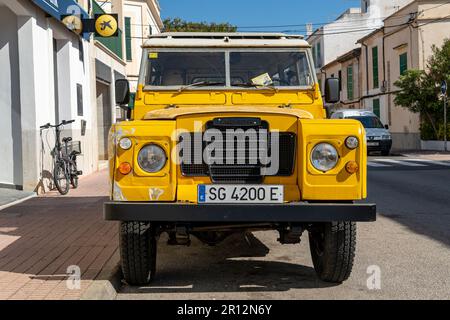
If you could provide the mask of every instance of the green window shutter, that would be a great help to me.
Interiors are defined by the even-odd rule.
[[[317,43],[317,57],[318,67],[321,67],[321,43],[319,43],[321,42]]]
[[[408,68],[407,63],[407,53],[406,53],[399,55],[400,67],[400,75],[403,75]]]
[[[374,99],[373,102],[373,113],[377,115],[379,118],[380,116],[380,99]]]
[[[127,17],[125,17],[125,31],[126,51],[126,57],[127,61],[132,61],[132,47],[131,28],[131,18]]]
[[[353,95],[353,66],[351,65],[347,67],[347,99],[349,100],[353,100],[354,96]]]
[[[378,88],[379,86],[379,79],[378,60],[378,47],[373,47],[372,50],[372,55],[373,81],[373,88]]]

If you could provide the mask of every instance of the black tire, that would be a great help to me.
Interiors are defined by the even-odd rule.
[[[356,222],[331,222],[329,223],[323,223],[315,225],[309,230],[309,237],[310,249],[314,267],[315,270],[320,279],[327,282],[340,283],[348,279],[351,273],[355,254],[356,242]]]
[[[120,251],[122,272],[127,283],[131,285],[146,285],[154,278],[156,269],[156,254],[157,250],[155,229],[149,223],[143,222],[120,222]]]
[[[68,175],[65,169],[65,164],[62,162],[58,162],[55,164],[53,176],[55,185],[57,189],[60,193],[62,195],[66,195],[69,191],[69,185],[70,183]]]
[[[389,156],[390,154],[390,150],[388,149],[386,150],[381,150],[381,155],[384,156]]]

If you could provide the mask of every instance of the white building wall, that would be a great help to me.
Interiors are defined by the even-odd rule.
[[[0,105],[2,113],[8,115],[0,120],[1,163],[8,164],[15,169],[0,173],[0,184],[23,186],[24,190],[42,192],[52,187],[52,173],[53,169],[51,151],[54,145],[54,133],[51,129],[41,131],[39,127],[47,123],[54,123],[58,120],[77,120],[62,134],[72,136],[74,140],[81,140],[84,156],[79,159],[80,169],[87,174],[96,169],[91,160],[96,158],[95,151],[89,147],[93,138],[91,131],[92,126],[90,97],[91,91],[89,55],[87,42],[83,39],[85,62],[80,61],[79,44],[80,38],[65,28],[60,22],[48,17],[41,9],[24,0],[14,2],[0,0],[0,58],[1,66],[10,66],[0,73]],[[53,48],[53,39],[57,39],[58,57],[58,68],[57,73],[59,110],[55,110],[55,104]],[[83,116],[77,115],[77,82],[83,85]],[[80,136],[81,120],[87,121],[86,136]]]

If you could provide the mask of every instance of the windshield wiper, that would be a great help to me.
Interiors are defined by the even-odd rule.
[[[251,83],[238,83],[236,84],[232,84],[232,86],[241,87],[250,87],[262,89],[268,89],[272,90],[276,92],[278,92],[278,90],[275,86],[271,85],[259,85]]]
[[[179,88],[178,91],[179,92],[181,92],[189,88],[194,87],[208,86],[212,86],[225,85],[225,83],[223,82],[215,82],[203,81],[199,81],[201,82],[196,82]]]

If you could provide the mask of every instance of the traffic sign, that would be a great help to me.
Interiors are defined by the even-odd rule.
[[[441,93],[444,95],[446,95],[447,91],[447,83],[444,79],[441,84]]]

